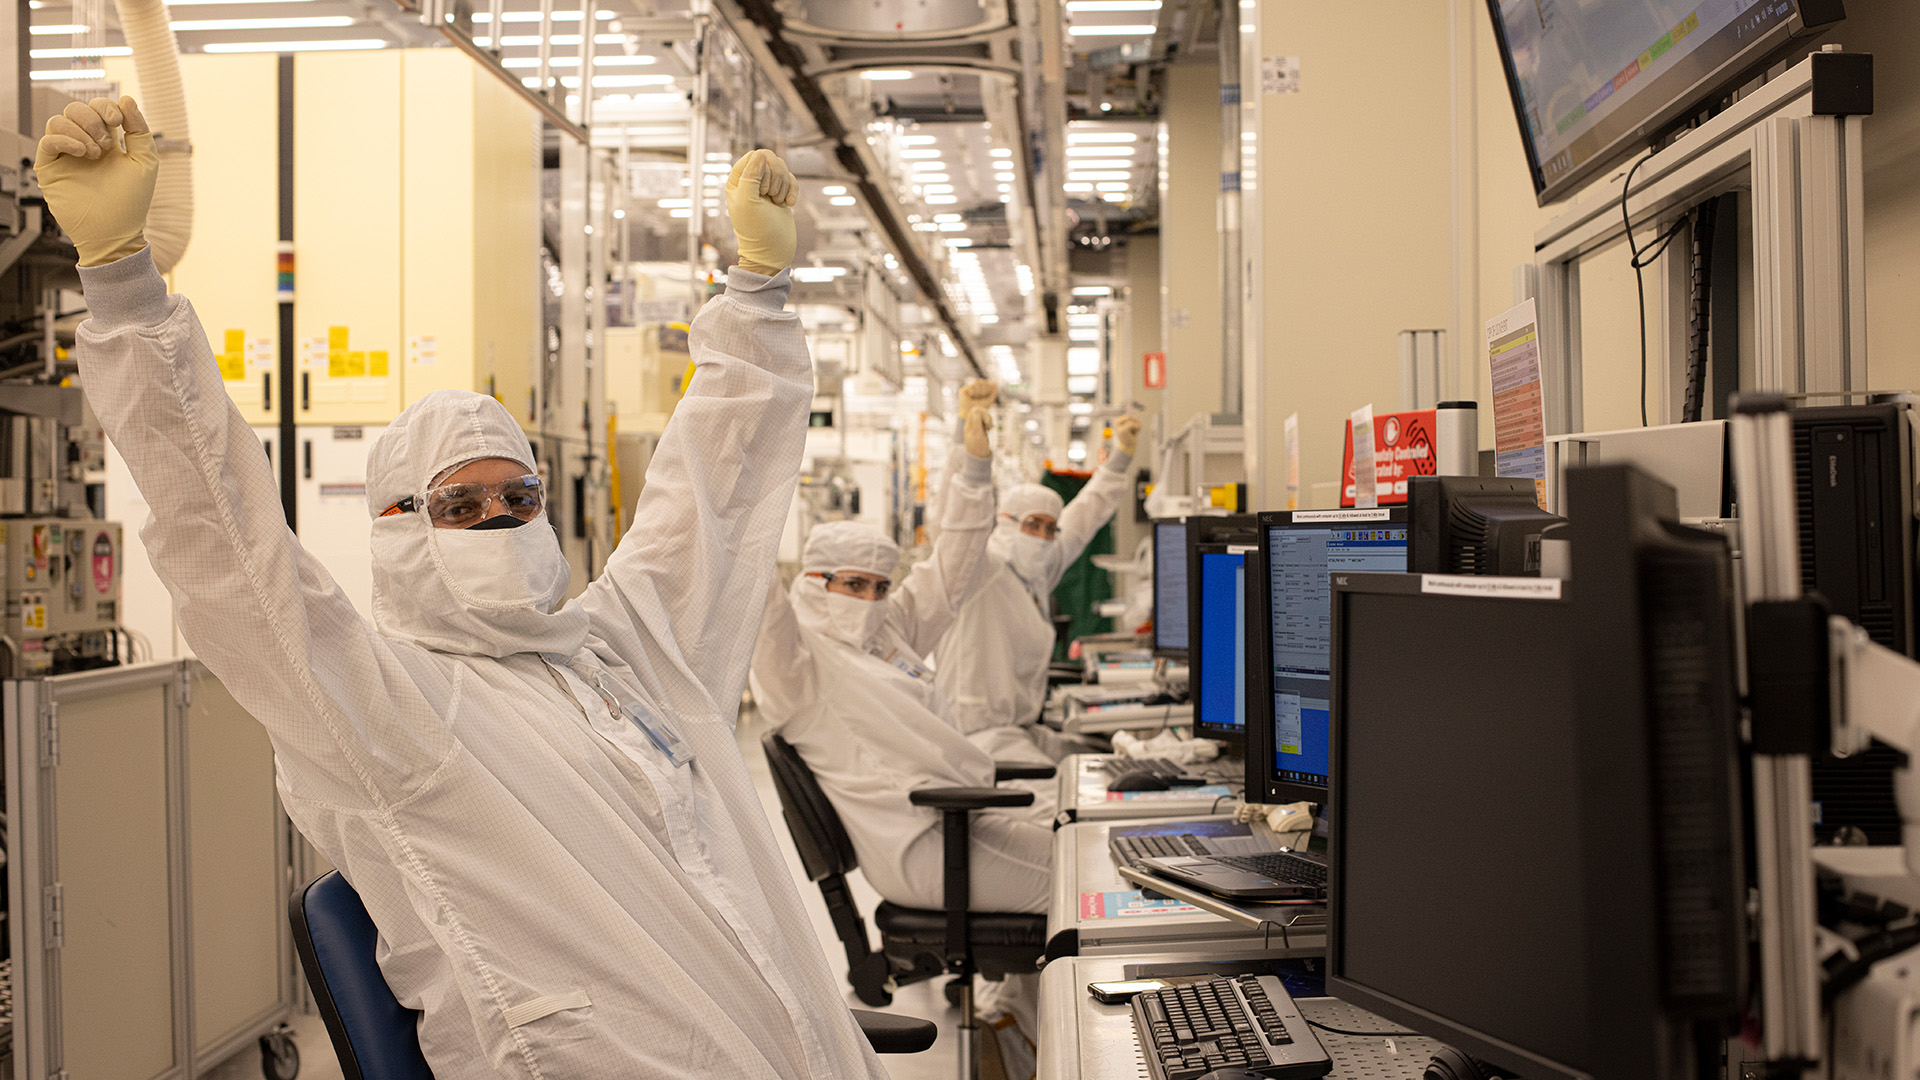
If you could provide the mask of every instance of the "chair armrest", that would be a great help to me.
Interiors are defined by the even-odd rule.
[[[911,805],[929,807],[945,811],[973,810],[1002,807],[1022,807],[1031,805],[1035,797],[1032,791],[992,788],[975,788],[957,787],[920,789],[908,793]]]
[[[1051,765],[1017,762],[996,762],[996,782],[1020,779],[1046,779],[1056,776],[1056,768]]]
[[[928,1050],[937,1038],[937,1027],[933,1022],[913,1017],[856,1009],[851,1011],[862,1032],[875,1052],[881,1054],[902,1054],[917,1053]]]

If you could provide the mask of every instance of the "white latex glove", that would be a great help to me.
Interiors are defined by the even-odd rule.
[[[995,381],[987,379],[974,379],[965,384],[959,392],[959,412],[962,417],[969,416],[975,408],[989,408],[996,402],[998,385]]]
[[[49,120],[37,153],[35,169],[51,214],[79,251],[79,266],[98,266],[131,255],[146,247],[144,229],[158,171],[158,159],[153,137],[133,98],[123,96],[118,103],[97,97],[85,104],[74,102]],[[114,129],[124,128],[124,150]]]
[[[991,454],[991,448],[988,436],[991,420],[988,410],[981,407],[975,407],[966,416],[964,431],[964,441],[967,452],[972,456],[978,458],[988,458]]]
[[[1142,424],[1138,418],[1130,415],[1122,415],[1111,424],[1118,450],[1130,456],[1135,454]]]
[[[784,162],[767,149],[755,149],[734,163],[726,187],[727,210],[736,236],[738,252],[737,265],[746,270],[771,276],[791,265],[797,244],[793,209],[798,193],[797,181]]]

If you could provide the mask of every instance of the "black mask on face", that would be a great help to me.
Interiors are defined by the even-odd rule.
[[[515,528],[529,523],[509,513],[500,513],[468,527],[471,530],[506,529]]]

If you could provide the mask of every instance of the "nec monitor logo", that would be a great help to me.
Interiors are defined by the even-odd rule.
[[[1347,578],[1343,576],[1335,576],[1333,580],[1337,586],[1345,587],[1348,583]]]

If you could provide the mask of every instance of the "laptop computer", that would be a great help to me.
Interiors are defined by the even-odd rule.
[[[1189,854],[1155,854],[1134,860],[1137,867],[1186,886],[1234,900],[1314,902],[1325,900],[1327,873],[1325,817],[1316,820],[1316,827],[1304,851],[1280,846],[1267,832],[1245,838],[1260,844],[1257,848],[1245,843],[1236,844],[1216,838],[1198,838],[1203,851]]]

